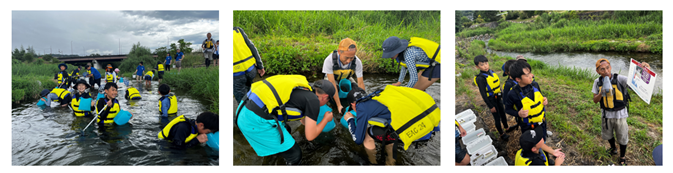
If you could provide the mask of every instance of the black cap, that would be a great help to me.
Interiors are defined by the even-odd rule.
[[[49,94],[50,92],[50,90],[48,89],[44,89],[40,92],[40,96],[43,97]]]
[[[539,143],[541,139],[543,139],[544,131],[541,126],[539,126],[532,130],[528,130],[522,133],[519,143],[523,150],[530,151],[533,147]]]
[[[90,88],[90,86],[85,80],[81,79],[77,81],[75,85],[75,89],[79,84],[85,84],[86,88]]]
[[[327,80],[319,80],[314,82],[312,87],[315,88],[319,88],[323,90],[324,92],[330,96],[330,100],[333,97],[336,91],[332,83]]]
[[[361,98],[366,97],[367,95],[366,91],[356,86],[357,87],[352,88],[347,95],[346,100],[349,104],[354,102]]]

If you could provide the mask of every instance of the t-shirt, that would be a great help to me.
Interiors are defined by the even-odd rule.
[[[191,147],[196,145],[200,143],[199,142],[197,138],[193,138],[192,140],[187,143],[185,143],[185,139],[190,136],[192,131],[194,127],[191,126],[195,124],[195,120],[190,119],[189,121],[177,123],[171,128],[169,134],[172,138],[169,139],[172,144],[177,147],[181,149],[183,149]]]
[[[172,57],[171,56],[167,56],[165,59],[165,64],[167,64],[167,65],[171,63]]]
[[[624,109],[617,111],[605,111],[605,117],[608,118],[618,118],[616,119],[622,118],[626,118],[628,117],[628,113],[627,108],[624,108]],[[628,90],[629,86],[628,87],[627,82],[628,78],[626,76],[622,75],[618,75],[618,82],[627,90]],[[599,92],[597,84],[599,79],[600,78],[596,78],[593,84],[592,91],[593,94],[598,94]],[[603,114],[604,109],[601,109],[601,117]],[[627,91],[622,91],[622,92],[626,92]]]
[[[215,49],[214,54],[219,55],[219,45],[215,44],[216,51]]]
[[[141,76],[143,74],[144,70],[144,66],[143,65],[139,65],[137,68],[137,70],[136,75]]]
[[[96,68],[92,67],[90,69],[91,74],[93,74],[94,79],[99,79],[101,78],[101,74],[100,73]]]
[[[311,91],[301,90],[295,90],[291,93],[289,101],[285,103],[286,107],[296,108],[302,111],[302,115],[306,116],[306,117],[311,119],[317,121],[320,108],[320,103],[317,96]],[[267,114],[252,101],[248,101],[246,107],[258,115]]]
[[[324,61],[323,65],[323,69],[322,72],[326,74],[333,74],[333,64],[332,53],[330,53],[326,58]],[[355,73],[356,77],[363,77],[362,61],[356,56],[354,57],[357,57],[353,60],[357,62],[356,63]],[[337,60],[337,63],[343,68],[350,68],[350,63],[345,65],[340,63],[342,62],[339,60]]]
[[[184,54],[183,52],[179,52],[177,53],[176,54],[176,58],[175,56],[176,61],[179,61],[183,58]]]

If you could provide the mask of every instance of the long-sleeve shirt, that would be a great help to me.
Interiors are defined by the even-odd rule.
[[[362,144],[365,138],[368,121],[371,117],[372,118],[376,117],[385,119],[389,121],[391,120],[391,114],[387,107],[375,100],[368,100],[370,101],[361,102],[356,105],[357,117],[348,119],[349,132],[350,132],[353,139],[356,144]],[[357,124],[355,123],[356,121],[357,118]]]
[[[248,37],[246,33],[241,28],[237,27],[234,27],[240,30],[243,37],[246,43],[246,44],[252,53],[256,61],[256,63],[255,65],[257,69],[264,69],[263,63],[260,55],[256,47],[255,46]]]
[[[176,123],[171,129],[169,133],[172,137],[170,139],[170,143],[171,143],[175,146],[182,149],[188,148],[199,144],[200,143],[197,138],[193,138],[190,142],[185,143],[185,139],[190,136],[193,132],[198,133],[198,130],[196,128],[195,120],[190,120],[186,122],[184,122]]]
[[[167,113],[170,107],[170,99],[167,98],[167,95],[160,98],[162,106],[161,109],[161,116],[164,117],[168,117],[168,113]],[[164,100],[161,100],[162,99]]]
[[[110,110],[115,106],[115,102],[117,103],[119,102],[115,99],[113,99],[112,102],[112,106],[109,106],[99,114],[99,118],[100,120],[99,125],[100,127],[104,126],[104,120],[106,120]],[[96,106],[97,109],[96,110],[100,111],[107,104],[106,99],[107,98],[102,98],[98,100]],[[118,103],[117,105],[119,105]]]
[[[427,55],[422,49],[418,47],[412,46],[413,47],[408,47],[403,53],[404,61],[407,66],[408,67],[401,66],[400,77],[399,75],[398,82],[403,82],[407,72],[408,71],[410,75],[410,80],[408,84],[405,86],[410,87],[414,87],[415,84],[418,80],[418,70],[416,66],[416,64],[428,64],[430,60],[430,59]]]
[[[477,86],[479,89],[480,94],[482,98],[487,105],[489,109],[490,109],[496,106],[491,100],[493,96],[489,97],[487,95],[487,90],[486,86],[488,86],[488,83],[484,77],[478,76],[476,79]],[[490,71],[480,71],[480,74],[483,73],[487,74],[491,76],[492,76],[492,72],[491,74]]]

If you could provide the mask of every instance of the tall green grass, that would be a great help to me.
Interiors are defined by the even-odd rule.
[[[391,63],[391,59],[381,59],[382,52],[381,45],[386,38],[393,36],[408,40],[411,36],[424,38],[440,43],[440,11],[234,11],[234,25],[243,28],[250,39],[254,42],[262,57],[265,66],[270,74],[306,73],[315,75],[320,74],[324,60],[332,51],[337,49],[339,41],[345,38],[350,38],[357,42],[358,46],[357,56],[363,61],[364,73],[393,73],[399,71],[396,64]]]
[[[219,111],[218,104],[219,106],[219,68],[215,67],[207,68],[201,67],[199,68],[183,68],[179,74],[177,73],[164,75],[162,82],[170,86],[172,90],[180,90],[187,91],[187,93],[197,97],[205,99],[211,103],[208,108],[211,112],[218,113]]]

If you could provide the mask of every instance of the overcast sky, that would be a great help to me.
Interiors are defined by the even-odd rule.
[[[103,55],[112,54],[119,54],[120,43],[121,41],[121,54],[127,54],[134,43],[139,43],[143,46],[149,47],[153,51],[159,47],[167,46],[167,43],[176,43],[180,39],[193,43],[192,48],[200,48],[202,41],[206,39],[206,34],[210,31],[214,40],[219,40],[219,11],[214,11],[12,11],[12,51],[16,48],[32,46],[38,54],[50,53],[50,49],[55,55],[61,50],[62,54],[71,54],[71,40],[72,42],[72,54],[85,55],[96,53]]]

